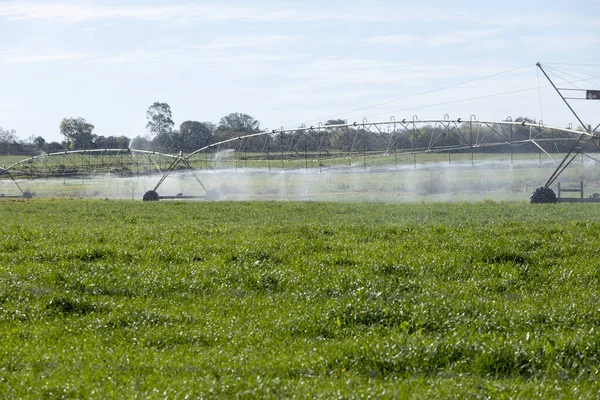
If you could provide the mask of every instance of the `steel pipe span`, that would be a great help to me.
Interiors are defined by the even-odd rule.
[[[7,177],[41,178],[80,175],[99,173],[142,174],[161,173],[176,159],[181,156],[158,152],[133,149],[93,149],[89,150],[76,150],[51,153],[30,157],[19,161],[5,168],[0,168],[0,177]]]
[[[350,157],[367,153],[364,137],[370,133],[379,141],[376,152],[386,154],[395,153],[458,152],[507,145],[511,147],[529,145],[547,155],[555,161],[543,144],[548,141],[553,142],[558,150],[556,143],[577,140],[583,136],[594,136],[593,134],[572,129],[548,126],[541,123],[530,123],[508,119],[504,121],[495,121],[479,120],[473,115],[468,120],[458,119],[452,120],[446,115],[444,119],[432,119],[420,120],[416,115],[411,119],[395,120],[394,116],[388,121],[369,122],[365,119],[359,122],[330,125],[304,126],[296,128],[268,130],[235,137],[208,145],[174,161],[174,165],[164,173],[154,188],[155,193],[179,162],[189,166],[193,157],[203,152],[228,146],[238,146],[232,150],[237,153],[248,150],[243,144],[250,141],[264,139],[261,150],[256,148],[257,143],[253,143],[254,149],[249,150],[259,155],[260,159],[271,159],[273,153],[268,154],[276,147],[281,159],[298,157],[303,152],[308,159],[307,135],[311,134],[311,156],[318,159],[319,167],[324,156],[333,157],[326,147],[330,142],[324,135],[346,140],[344,151],[336,151],[335,157]],[[560,137],[547,137],[556,133]],[[275,147],[269,141],[279,143]],[[524,136],[523,129],[528,129]],[[570,148],[568,142],[565,147]]]
[[[284,128],[259,132],[238,136],[202,147],[186,155],[179,155],[136,149],[102,149],[63,151],[26,158],[0,170],[0,177],[25,177],[29,178],[52,177],[98,173],[145,174],[158,173],[165,177],[182,164],[181,168],[191,168],[189,161],[200,153],[232,146],[235,152],[250,151],[260,158],[265,159],[276,154],[279,160],[306,152],[317,153],[316,157],[351,156],[369,151],[373,153],[403,153],[454,152],[503,146],[517,147],[529,144],[545,154],[550,154],[542,145],[546,142],[556,142],[573,140],[583,136],[596,136],[585,131],[549,126],[539,123],[477,120],[473,115],[469,120],[444,118],[420,120],[415,116],[409,119],[369,122],[365,119],[361,122],[331,125],[302,126],[297,128]],[[330,141],[334,137],[343,149],[329,152]],[[265,141],[248,150],[247,142],[261,140]],[[367,149],[365,136],[370,135],[373,149]],[[523,137],[523,128],[529,129]]]
[[[590,134],[586,131],[581,131],[569,128],[554,127],[540,123],[534,123],[511,121],[492,121],[471,119],[465,120],[459,118],[455,120],[445,119],[428,119],[424,120],[410,119],[370,122],[366,121],[332,125],[303,126],[296,128],[285,128],[270,130],[244,135],[214,143],[198,149],[184,157],[188,159],[201,152],[230,143],[248,139],[269,136],[276,139],[277,135],[290,133],[294,134],[337,129],[370,129],[384,126],[393,128],[392,132],[400,133],[418,130],[417,125],[431,125],[435,128],[440,127],[447,129],[458,128],[465,123],[465,128],[474,125],[485,126],[493,130],[493,126],[514,127],[528,127],[539,131],[527,139],[512,141],[508,140],[500,142],[488,143],[477,142],[467,145],[447,147],[434,147],[414,149],[420,152],[468,149],[473,147],[492,146],[525,143],[534,140],[555,140],[559,138],[544,138],[540,133],[545,130],[573,135],[577,138],[582,135],[598,137],[594,134]]]

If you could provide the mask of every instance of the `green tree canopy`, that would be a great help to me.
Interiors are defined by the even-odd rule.
[[[155,136],[160,135],[169,134],[172,132],[174,124],[172,117],[170,106],[166,103],[154,102],[148,109],[146,113],[146,117],[148,121],[146,127],[151,134]]]
[[[330,119],[323,125],[342,125],[347,124],[347,121],[343,119]]]
[[[179,132],[180,144],[180,149],[186,152],[192,152],[211,143],[215,129],[215,125],[209,122],[185,121],[180,126]]]
[[[68,144],[69,148],[74,149],[89,149],[93,148],[96,137],[93,133],[94,125],[87,122],[84,118],[79,117],[77,118],[64,118],[60,124],[60,132],[65,138],[65,140]]]
[[[40,136],[38,136],[33,139],[33,144],[39,149],[44,149],[46,142],[44,138]]]
[[[216,141],[226,140],[231,138],[245,135],[260,132],[260,123],[253,117],[247,114],[241,113],[231,113],[221,118],[216,130]]]
[[[127,149],[129,145],[130,139],[124,136],[110,136],[106,137],[102,136],[98,136],[95,141],[95,147],[99,148],[112,149]]]

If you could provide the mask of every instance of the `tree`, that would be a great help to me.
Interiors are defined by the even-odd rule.
[[[159,135],[167,133],[171,133],[174,125],[171,112],[170,107],[167,103],[154,102],[148,109],[146,113],[146,117],[148,121],[146,127],[152,135]]]
[[[226,116],[222,117],[217,128],[219,130],[225,130],[239,132],[246,132],[250,133],[259,131],[259,127],[260,123],[256,119],[251,116],[247,114],[241,113],[231,113]]]
[[[48,153],[52,153],[61,151],[63,150],[63,146],[59,143],[55,141],[54,142],[46,143],[44,147],[44,151]]]
[[[60,124],[60,133],[64,136],[69,148],[74,149],[89,149],[93,148],[96,137],[93,133],[94,125],[87,122],[83,118],[80,117],[76,118],[64,118]]]
[[[174,131],[158,133],[152,141],[152,148],[159,151],[164,152],[173,152],[181,150],[178,145],[180,141],[179,136],[179,131],[175,130]]]
[[[209,122],[185,121],[180,125],[179,134],[179,141],[178,146],[180,150],[187,152],[192,152],[211,143],[215,129],[215,125]]]
[[[232,113],[221,118],[216,130],[217,141],[226,140],[231,138],[260,132],[260,123],[250,115],[242,113]]]
[[[536,123],[536,119],[527,117],[523,117],[519,116],[513,121],[518,122],[522,122],[534,124]]]
[[[129,139],[124,136],[115,137],[117,136],[110,136],[106,137],[102,136],[98,136],[95,141],[95,148],[114,149],[127,149],[129,144]]]
[[[25,141],[19,140],[14,129],[4,129],[0,127],[0,154],[30,154],[31,150],[27,145]]]
[[[345,150],[350,148],[352,146],[345,144],[352,141],[350,133],[351,128],[345,127],[338,127],[336,128],[327,128],[327,133],[329,137],[324,149],[327,151],[329,148],[339,150]],[[341,119],[330,119],[325,122],[325,126],[334,125],[343,125],[347,124],[347,120]],[[307,150],[309,147],[307,144]]]
[[[347,121],[343,119],[330,119],[324,124],[327,125],[343,125],[347,124]]]
[[[131,144],[131,148],[142,150],[148,150],[151,148],[151,144],[149,139],[147,137],[143,137],[139,135],[132,139]]]
[[[4,129],[0,126],[0,153],[5,154],[10,154],[12,145],[17,142],[16,130],[12,129]]]
[[[35,137],[32,142],[38,149],[43,150],[46,143],[45,139],[43,137],[39,136],[37,137]]]

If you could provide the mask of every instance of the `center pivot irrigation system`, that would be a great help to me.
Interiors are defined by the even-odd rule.
[[[582,122],[561,92],[555,85],[538,62],[537,65],[578,120],[583,130],[547,126],[541,122],[514,121],[509,117],[502,121],[478,120],[474,114],[467,119],[452,119],[446,114],[443,119],[421,120],[415,115],[408,119],[371,122],[366,121],[328,125],[301,126],[297,128],[270,130],[241,135],[205,146],[187,155],[177,155],[134,149],[107,149],[64,151],[29,158],[0,169],[0,179],[11,179],[18,188],[23,198],[32,198],[32,193],[22,188],[19,182],[37,178],[65,178],[71,176],[88,176],[96,174],[107,174],[119,177],[147,175],[160,177],[155,186],[143,194],[143,201],[156,201],[162,199],[195,199],[218,200],[219,192],[206,187],[196,172],[202,169],[214,169],[227,163],[226,168],[236,168],[240,162],[245,167],[283,170],[360,168],[362,160],[365,170],[367,157],[380,160],[381,165],[398,164],[398,160],[408,155],[415,155],[425,153],[470,154],[473,165],[476,152],[495,152],[499,146],[503,153],[510,153],[512,162],[513,153],[540,152],[556,162],[557,166],[545,184],[535,190],[531,197],[532,203],[557,202],[557,197],[550,187],[580,153],[597,162],[600,161],[583,150],[599,150],[599,135],[595,133],[600,125],[593,129]],[[175,195],[158,195],[159,188],[172,173],[190,173],[203,191],[200,195],[186,196],[182,193]],[[600,91],[586,91],[586,99],[600,99]],[[233,155],[233,159],[220,156],[224,153]],[[567,154],[561,159],[552,154]]]
[[[395,159],[401,154],[470,152],[473,161],[476,150],[484,151],[493,147],[504,146],[511,153],[525,146],[540,151],[554,160],[547,148],[570,148],[568,163],[560,162],[560,172],[555,172],[545,186],[550,191],[549,187],[572,160],[596,136],[583,132],[567,128],[550,127],[539,123],[517,122],[509,118],[505,121],[479,121],[473,115],[467,122],[460,119],[420,120],[415,116],[410,120],[369,122],[365,119],[360,123],[315,126],[275,130],[241,136],[206,146],[188,155],[175,158],[170,166],[164,172],[154,188],[145,193],[144,200],[155,200],[174,197],[158,195],[158,189],[172,172],[184,168],[190,171],[205,191],[205,199],[214,199],[219,197],[215,191],[207,190],[194,172],[190,162],[199,154],[214,150],[217,155],[220,149],[235,146],[235,154],[243,154],[248,142],[258,139],[262,141],[262,151],[253,155],[255,159],[268,163],[268,168],[278,168],[281,161],[281,169],[285,169],[285,163],[296,159],[298,166],[308,168],[309,163],[318,169],[343,165],[333,160],[346,159],[349,167],[353,165],[352,160],[361,160],[367,153]],[[346,140],[347,151],[333,152],[327,148],[332,139]],[[366,150],[367,146],[372,146],[374,141],[379,143],[380,149],[376,151]]]

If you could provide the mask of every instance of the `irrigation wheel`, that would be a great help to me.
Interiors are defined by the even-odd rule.
[[[543,187],[536,188],[530,197],[530,203],[557,203],[557,197],[553,190],[550,188],[542,186]]]
[[[33,198],[33,194],[31,192],[27,191],[26,191],[24,192],[23,192],[21,197],[26,199],[30,199]]]
[[[148,190],[143,196],[143,201],[157,201],[161,198],[160,197],[157,192],[153,190]]]

